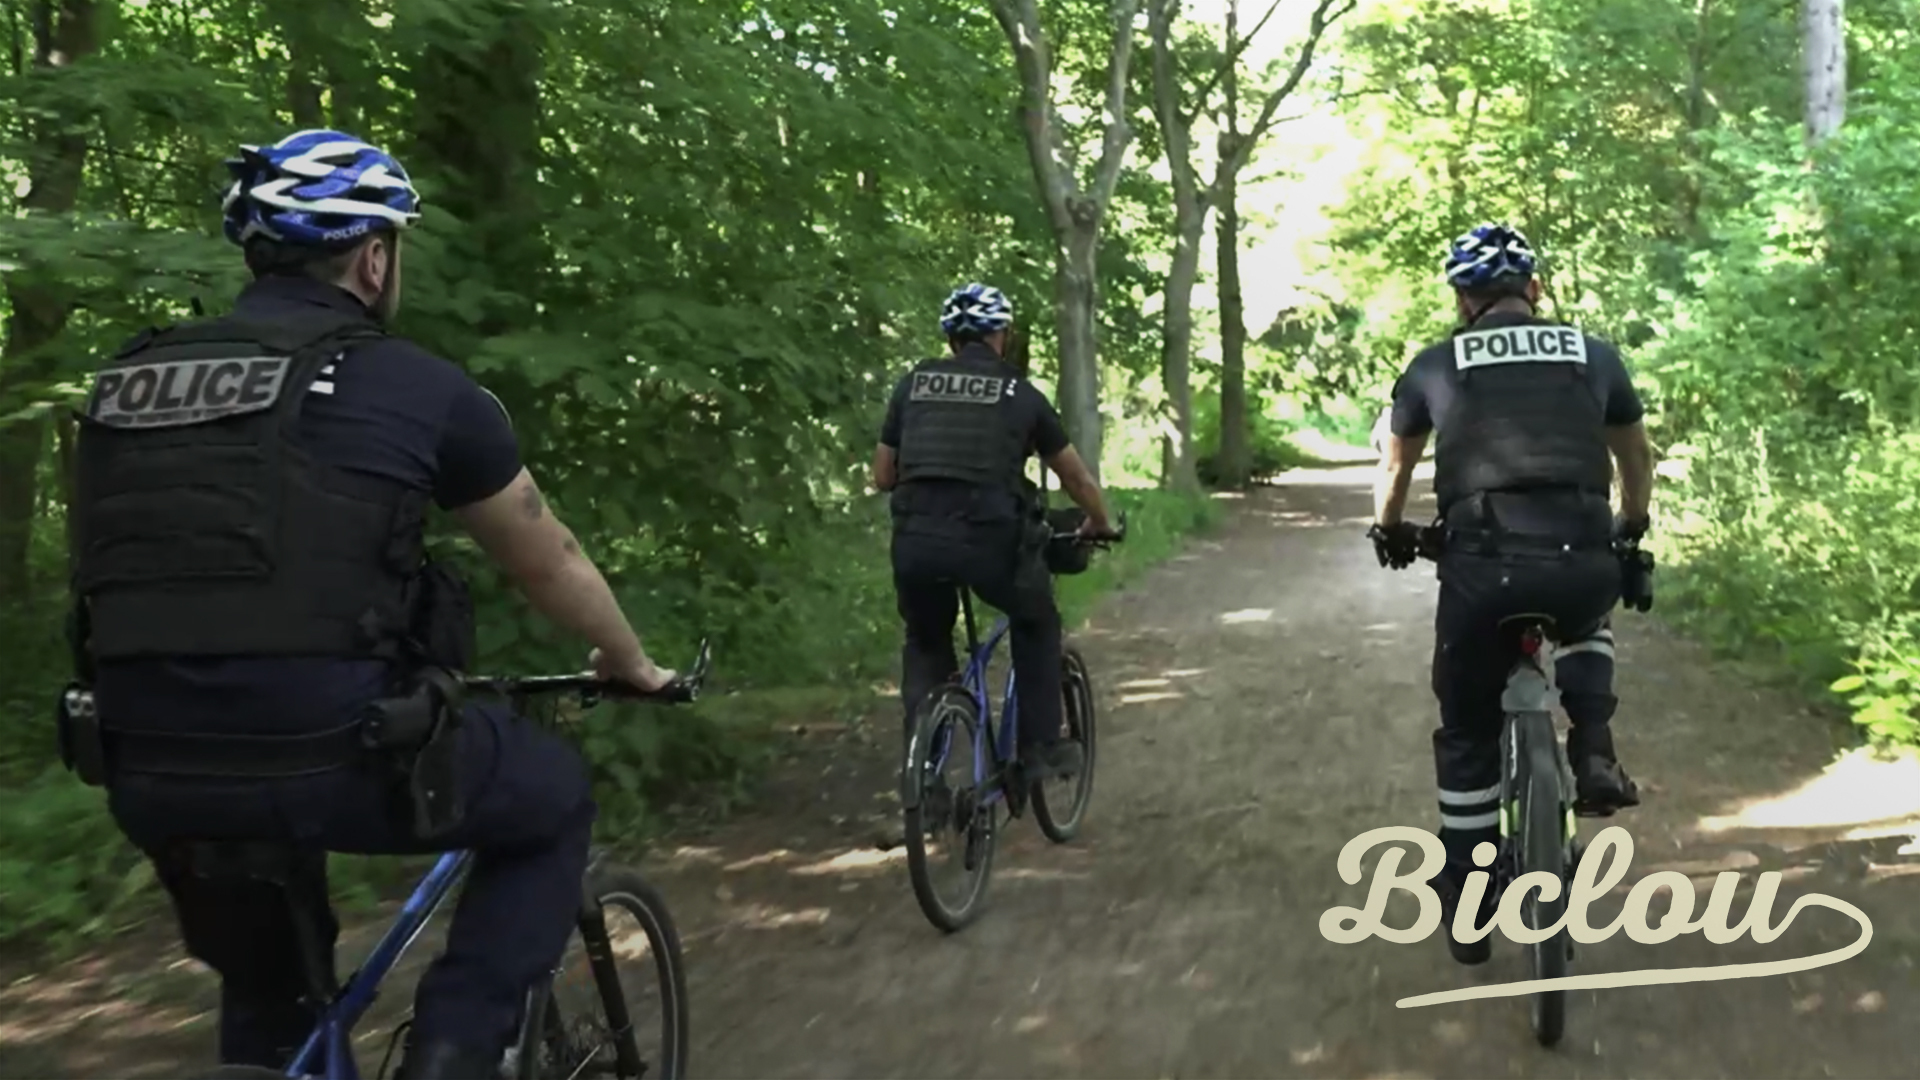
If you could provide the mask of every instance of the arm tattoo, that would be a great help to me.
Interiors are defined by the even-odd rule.
[[[526,517],[532,520],[537,520],[542,516],[545,506],[544,499],[536,486],[530,484],[524,491],[521,501],[522,509]]]
[[[576,539],[570,537],[563,542],[563,550],[570,555],[577,555],[581,554],[581,549]]]

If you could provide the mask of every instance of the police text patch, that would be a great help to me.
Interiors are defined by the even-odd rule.
[[[912,378],[910,400],[917,402],[933,402],[990,405],[995,404],[1005,392],[1010,397],[1016,380],[997,377],[956,373],[916,372]]]
[[[1585,337],[1577,328],[1559,326],[1513,326],[1469,331],[1458,335],[1452,340],[1457,370],[1465,370],[1479,366],[1531,362],[1587,364]]]
[[[100,423],[117,427],[178,427],[270,409],[277,400],[292,362],[290,357],[240,357],[234,358],[181,360],[114,368],[97,376],[86,414]]]

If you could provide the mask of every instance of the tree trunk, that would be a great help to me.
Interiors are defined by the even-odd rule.
[[[532,197],[538,153],[540,101],[541,30],[519,6],[501,0],[472,0],[460,26],[429,26],[430,43],[413,67],[416,151],[424,163],[414,169],[437,177],[436,201],[466,226],[447,257],[468,262],[474,270],[496,278],[504,293],[468,328],[486,336],[538,323],[528,293],[547,261]]]
[[[1805,82],[1805,128],[1808,146],[1815,145],[1839,129],[1844,119],[1846,87],[1846,53],[1843,0],[1804,0],[1802,24],[1803,40],[1803,74]]]
[[[1097,353],[1097,234],[1089,229],[1072,235],[1056,258],[1056,301],[1060,375],[1058,408],[1075,448],[1098,480],[1104,429],[1100,412],[1100,375]]]
[[[1174,430],[1163,439],[1162,487],[1196,493],[1200,487],[1193,448],[1191,365],[1193,328],[1192,292],[1199,274],[1200,244],[1209,204],[1206,193],[1200,191],[1191,155],[1191,118],[1181,109],[1179,75],[1175,67],[1171,44],[1172,23],[1179,11],[1179,0],[1156,0],[1148,10],[1151,30],[1154,105],[1171,174],[1175,219],[1171,264],[1164,292],[1161,374]]]
[[[1706,160],[1708,149],[1703,143],[1702,134],[1707,125],[1706,71],[1709,59],[1712,0],[1696,0],[1694,36],[1689,49],[1689,78],[1685,101],[1685,134],[1681,153],[1691,166],[1683,180],[1683,200],[1680,209],[1680,226],[1687,243],[1693,247],[1704,247],[1707,238],[1700,219],[1704,190],[1700,167]]]
[[[1162,357],[1162,376],[1174,431],[1164,441],[1162,486],[1173,490],[1198,491],[1200,487],[1193,445],[1193,410],[1191,380],[1191,362],[1193,331],[1192,293],[1199,274],[1200,244],[1205,222],[1206,207],[1183,201],[1177,206],[1174,249],[1164,294]]]
[[[38,475],[49,426],[43,417],[0,427],[0,606],[22,604],[29,600],[31,582],[29,561],[38,496]],[[51,367],[47,350],[64,329],[71,310],[71,299],[57,282],[37,280],[31,267],[9,275],[5,281],[9,305],[4,351],[0,351],[0,402],[45,378]],[[81,185],[86,152],[86,126],[71,115],[36,119],[32,126],[28,191],[19,204],[31,213],[62,214],[74,209]],[[34,67],[64,78],[64,70],[98,51],[94,0],[38,0],[33,7]]]
[[[1237,180],[1257,146],[1276,122],[1279,105],[1296,90],[1311,66],[1317,48],[1329,26],[1353,10],[1357,0],[1318,0],[1302,43],[1285,80],[1268,95],[1250,129],[1242,134],[1238,108],[1237,49],[1230,48],[1222,82],[1225,90],[1224,129],[1219,136],[1216,172],[1210,191],[1217,214],[1216,252],[1222,357],[1220,431],[1216,472],[1223,487],[1244,488],[1251,480],[1251,452],[1245,379],[1245,328],[1238,259]],[[1237,0],[1228,0],[1226,15],[1227,42],[1237,42]]]
[[[1245,353],[1246,335],[1238,258],[1239,219],[1237,209],[1237,176],[1230,174],[1221,178],[1216,221],[1216,266],[1222,363],[1220,399],[1220,443],[1216,459],[1220,485],[1229,488],[1245,488],[1251,480],[1251,452],[1245,376]]]
[[[1022,88],[1019,116],[1031,164],[1052,231],[1056,273],[1055,290],[1061,376],[1058,406],[1072,443],[1098,480],[1103,439],[1097,345],[1097,250],[1106,212],[1133,134],[1128,118],[1126,98],[1138,0],[1112,0],[1112,40],[1105,100],[1102,150],[1090,184],[1083,189],[1064,152],[1064,137],[1052,98],[1053,59],[1050,44],[1041,28],[1036,0],[993,0],[992,6],[1012,49]]]
[[[352,104],[352,82],[361,65],[352,55],[360,46],[358,0],[267,0],[265,13],[284,38],[289,56],[287,68],[286,105],[296,127],[309,129],[327,126],[365,137],[365,133],[356,131],[358,118]]]

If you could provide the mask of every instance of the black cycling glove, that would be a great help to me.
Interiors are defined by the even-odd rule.
[[[1380,565],[1398,570],[1405,568],[1415,562],[1419,553],[1420,530],[1417,526],[1405,521],[1389,525],[1374,524],[1366,535],[1373,543]]]
[[[1650,529],[1650,516],[1631,519],[1616,514],[1613,531],[1615,540],[1630,543],[1636,543],[1645,537]]]

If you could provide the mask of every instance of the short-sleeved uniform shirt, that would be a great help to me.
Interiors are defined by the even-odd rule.
[[[456,509],[493,496],[507,487],[523,467],[516,439],[502,404],[457,367],[403,339],[391,337],[353,348],[314,380],[296,427],[296,436],[318,461],[341,469],[378,475],[427,493],[444,509]],[[387,662],[361,658],[259,657],[127,660],[100,664],[96,689],[103,716],[117,726],[181,731],[278,733],[321,729],[347,723],[354,711],[386,690]],[[254,281],[238,296],[236,312],[269,318],[315,306],[364,311],[361,301],[341,288],[303,277],[271,277]]]
[[[1453,343],[1449,340],[1438,343],[1415,355],[1394,386],[1390,428],[1393,435],[1404,439],[1424,436],[1444,428],[1456,402]],[[1587,347],[1587,385],[1601,404],[1604,424],[1610,427],[1628,426],[1644,418],[1644,408],[1618,350],[1611,344],[1584,334]],[[1499,311],[1485,316],[1473,325],[1476,330],[1526,325],[1541,325],[1543,321],[1523,313]],[[1562,497],[1526,497],[1520,501],[1533,500],[1549,513],[1559,512],[1546,504],[1558,504]],[[1515,496],[1505,496],[1502,501],[1513,507]]]
[[[1063,422],[1049,399],[983,343],[968,343],[956,354],[958,358],[974,360],[987,359],[998,365],[1002,377],[1016,380],[1014,395],[1015,422],[1028,431],[1027,450],[1047,460],[1065,450],[1070,444]],[[972,497],[967,485],[958,481],[922,481],[915,485],[923,489],[919,494],[919,505],[934,513],[962,510]],[[900,446],[903,416],[911,386],[911,370],[894,387],[878,441],[898,452]]]
[[[1454,403],[1455,389],[1452,377],[1454,358],[1451,340],[1431,346],[1415,356],[1394,386],[1391,422],[1392,435],[1402,438],[1421,437],[1444,427]],[[1587,335],[1587,383],[1601,402],[1605,425],[1612,427],[1630,425],[1643,419],[1644,408],[1618,350],[1608,343]],[[1533,317],[1520,313],[1496,312],[1479,319],[1474,329],[1490,329],[1539,323]]]

